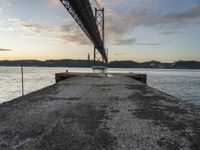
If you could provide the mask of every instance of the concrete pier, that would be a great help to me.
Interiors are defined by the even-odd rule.
[[[0,105],[0,150],[18,149],[23,150],[162,150],[189,150],[191,149],[196,150],[200,149],[200,109],[196,106],[192,105],[152,88],[145,84],[134,79],[131,75],[124,76],[117,74],[111,76],[83,75],[71,74],[69,77],[53,85],[27,95],[5,103]]]

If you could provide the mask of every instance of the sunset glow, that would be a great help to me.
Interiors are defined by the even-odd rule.
[[[143,61],[156,60],[166,62],[170,62],[180,60],[195,60],[200,61],[200,2],[197,0],[139,0],[99,0],[100,4],[105,7],[106,23],[106,46],[109,50],[109,60],[132,60],[141,62]],[[42,60],[53,59],[86,59],[88,54],[88,53],[93,54],[93,46],[66,10],[58,0],[0,0],[0,60],[36,59]],[[92,6],[94,6],[94,0],[91,0]]]

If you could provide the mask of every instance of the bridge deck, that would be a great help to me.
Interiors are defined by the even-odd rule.
[[[139,149],[157,150],[164,149],[200,149],[200,118],[199,120],[200,113],[197,107],[183,102],[173,97],[148,86],[131,78],[119,76],[113,77],[81,76],[76,76],[58,83],[51,86],[6,103],[0,105],[0,150],[9,149],[45,149],[52,150],[50,149],[84,150],[88,149],[102,150],[104,149],[109,150],[114,149],[118,150]]]

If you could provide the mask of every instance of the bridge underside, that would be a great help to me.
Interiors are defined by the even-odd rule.
[[[108,62],[108,60],[105,48],[104,47],[104,40],[101,35],[96,22],[96,18],[95,17],[90,3],[89,0],[60,0],[61,2],[81,28],[82,29],[93,44],[96,49],[98,50],[102,57],[105,62]]]

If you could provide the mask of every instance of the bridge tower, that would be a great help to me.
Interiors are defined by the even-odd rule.
[[[106,46],[105,45],[105,25],[104,12],[104,8],[95,8],[95,20],[101,36],[102,42],[102,47]],[[98,48],[94,46],[94,66],[95,66],[97,61],[103,62],[102,63],[102,64],[106,63],[102,56],[98,50]]]

